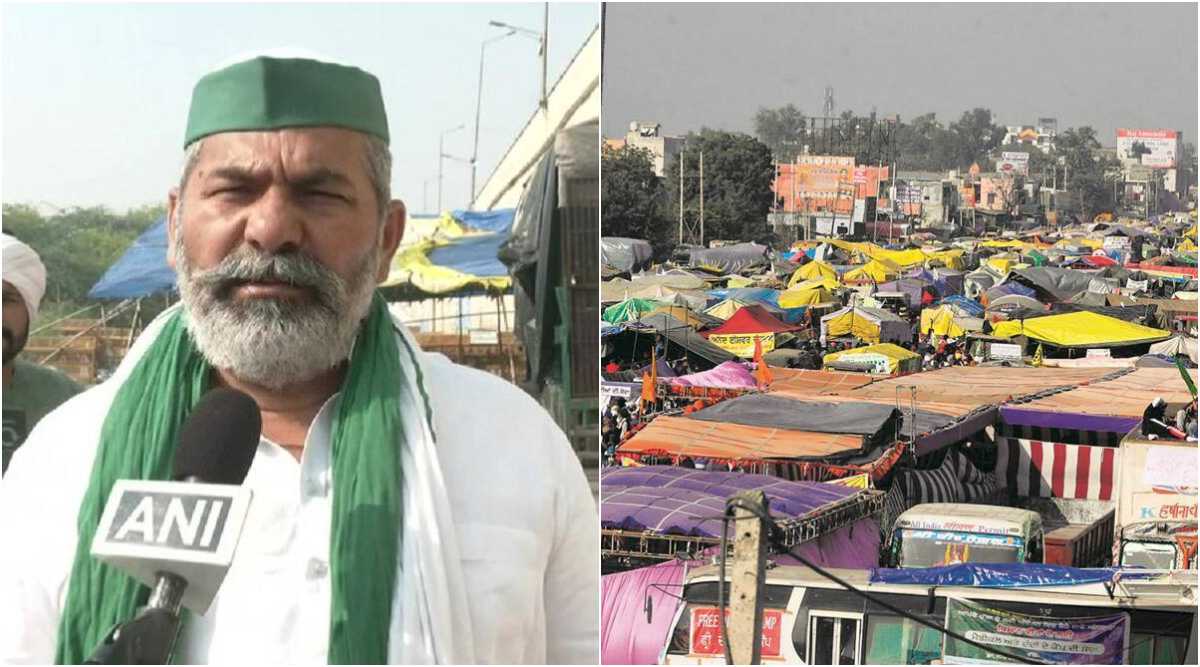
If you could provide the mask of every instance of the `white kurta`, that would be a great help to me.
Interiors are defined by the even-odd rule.
[[[487,373],[453,364],[442,355],[418,353],[433,413],[437,455],[453,520],[468,605],[474,658],[481,663],[596,663],[598,659],[599,553],[597,512],[582,469],[562,433],[542,408],[519,388]],[[262,440],[245,483],[255,494],[235,560],[208,615],[194,618],[181,643],[183,663],[313,664],[326,662],[330,608],[329,535],[332,498],[330,431],[337,395],[325,404],[309,429],[301,462],[274,443]],[[91,471],[101,424],[117,387],[111,381],[79,395],[42,420],[15,456],[0,491],[0,533],[6,537],[0,552],[0,661],[7,663],[53,663],[59,617],[64,604],[76,537],[76,514]],[[393,622],[393,643],[400,630]]]

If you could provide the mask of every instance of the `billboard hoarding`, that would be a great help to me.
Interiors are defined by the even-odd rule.
[[[1021,151],[1013,152],[1002,152],[1001,157],[997,162],[997,171],[1003,173],[1012,173],[1024,175],[1028,175],[1029,163],[1029,154]]]
[[[1180,133],[1173,130],[1164,130],[1130,129],[1118,128],[1117,133],[1117,156],[1123,164],[1137,164],[1157,169],[1168,169],[1178,167],[1177,163],[1182,141]]]

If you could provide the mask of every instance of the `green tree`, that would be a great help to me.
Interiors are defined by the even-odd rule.
[[[602,151],[601,162],[602,215],[601,226],[603,236],[631,237],[650,241],[658,250],[668,243],[669,229],[660,215],[660,201],[663,197],[663,183],[653,172],[653,155],[648,150],[630,146],[615,149],[605,146]]]
[[[954,145],[953,153],[956,167],[965,169],[974,163],[984,164],[992,150],[999,146],[1006,132],[1004,127],[994,123],[992,113],[989,109],[977,107],[963,113],[959,120],[951,124],[949,129]]]
[[[782,107],[774,109],[760,107],[753,118],[756,137],[769,147],[775,160],[781,162],[791,162],[801,152],[806,131],[805,116],[800,109],[789,103]]]
[[[1088,125],[1078,128],[1070,128],[1056,137],[1056,152],[1061,158],[1066,188],[1070,193],[1077,209],[1085,220],[1090,220],[1099,212],[1112,210],[1114,205],[1112,186],[1106,174],[1116,167],[1116,160],[1102,158],[1099,151],[1101,147],[1096,131]]]
[[[684,183],[683,196],[690,215],[698,206],[700,191],[699,179],[694,176],[699,154],[704,154],[704,203],[706,240],[719,239],[756,240],[767,235],[767,214],[775,200],[772,188],[774,169],[770,147],[750,135],[704,128],[698,133],[690,133],[686,138],[687,164],[690,173]],[[680,189],[678,156],[667,170],[667,187],[670,202],[678,202]]]
[[[118,215],[103,207],[71,208],[45,218],[30,206],[19,204],[4,204],[3,209],[4,231],[18,237],[37,251],[47,269],[47,289],[35,326],[88,305],[87,292],[140,234],[162,216],[164,208],[160,205],[138,208]]]

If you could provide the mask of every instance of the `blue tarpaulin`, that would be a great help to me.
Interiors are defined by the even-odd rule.
[[[470,211],[461,209],[453,211],[451,215],[464,225],[481,231],[502,232],[506,233],[511,229],[514,219],[516,209],[510,208],[485,211]]]
[[[87,297],[98,299],[114,299],[137,298],[175,289],[176,281],[175,273],[167,264],[167,225],[165,216],[139,236],[115,264],[111,266],[89,292]]]
[[[974,300],[958,295],[953,295],[944,298],[940,301],[940,305],[954,305],[961,309],[971,317],[980,317],[984,312],[984,307]]]
[[[785,322],[791,324],[800,322],[807,307],[781,308],[779,304],[780,290],[765,288],[746,287],[744,288],[730,288],[711,290],[707,291],[708,296],[716,301],[731,298],[746,304],[758,304],[764,306],[769,312]]]
[[[436,265],[450,268],[463,273],[479,277],[492,277],[508,275],[507,267],[496,257],[500,247],[508,238],[507,231],[458,238],[445,245],[434,248],[428,252],[429,261]]]
[[[1153,576],[1153,573],[1133,569],[1111,568],[1076,568],[1064,566],[1027,563],[981,564],[966,563],[940,567],[895,569],[887,568],[871,568],[870,583],[889,583],[946,586],[970,586],[986,588],[1017,588],[1035,586],[1052,586],[1108,582],[1113,580],[1115,574],[1120,573],[1122,578],[1143,578]]]

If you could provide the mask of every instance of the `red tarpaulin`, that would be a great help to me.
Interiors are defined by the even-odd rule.
[[[799,328],[786,323],[774,317],[761,306],[757,305],[747,305],[739,309],[721,326],[703,333],[706,336],[712,335],[778,333],[795,331]]]

